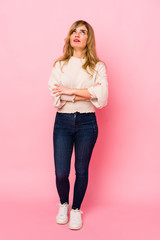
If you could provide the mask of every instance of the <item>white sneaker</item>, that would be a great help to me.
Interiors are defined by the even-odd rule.
[[[76,208],[78,209],[72,209],[70,212],[70,217],[69,228],[72,229],[80,229],[82,226],[82,221],[81,212],[83,215],[83,213],[80,209]]]
[[[59,205],[59,211],[56,217],[56,223],[61,224],[66,224],[68,221],[68,215],[70,204],[68,204],[67,202],[62,204],[60,203],[56,204]]]

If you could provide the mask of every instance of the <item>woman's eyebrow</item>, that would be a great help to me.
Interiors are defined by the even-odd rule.
[[[80,29],[80,31],[86,31],[86,32],[88,31],[84,29]],[[76,28],[73,30],[78,30]]]

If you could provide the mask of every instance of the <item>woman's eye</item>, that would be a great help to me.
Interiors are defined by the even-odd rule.
[[[85,31],[83,29],[80,33],[84,35],[85,33]],[[76,33],[76,30],[73,30],[72,33]]]

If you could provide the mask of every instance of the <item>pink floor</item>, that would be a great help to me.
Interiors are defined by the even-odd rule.
[[[56,224],[55,219],[58,209],[57,202],[42,202],[44,203],[36,202],[11,202],[7,201],[3,202],[1,200],[0,205],[0,240],[40,240],[69,239],[73,236],[77,239],[87,238],[98,239],[119,240],[160,240],[160,206],[147,206],[141,205],[141,206],[121,204],[112,204],[84,207],[80,210],[84,211],[82,215],[83,221],[83,227],[79,230],[70,230],[68,227],[68,223],[64,225],[60,225]]]

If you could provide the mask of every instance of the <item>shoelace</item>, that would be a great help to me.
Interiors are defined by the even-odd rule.
[[[83,210],[82,212],[81,210],[77,208],[78,209],[72,209],[72,211],[77,212],[79,212],[83,214]]]
[[[72,220],[73,222],[77,222],[77,216],[79,220],[80,215],[78,214],[81,213],[83,214],[83,212],[79,209],[77,208],[75,209],[70,210],[75,213],[73,214],[72,215]]]
[[[65,208],[67,205],[67,203],[62,203],[64,204],[58,203],[56,204],[60,207],[61,206],[59,213],[59,215],[64,215],[65,211],[66,208]]]

